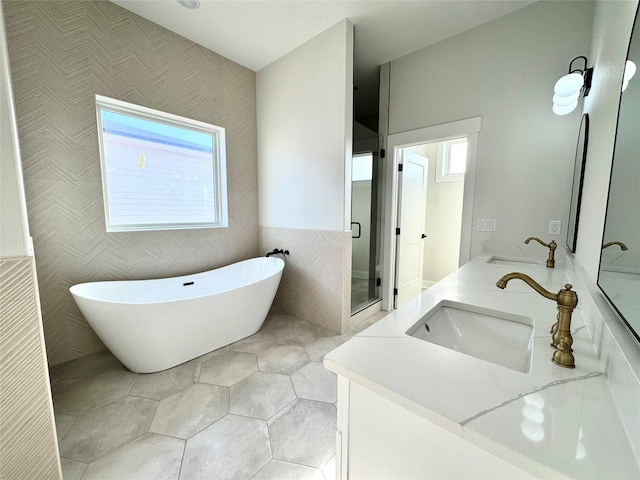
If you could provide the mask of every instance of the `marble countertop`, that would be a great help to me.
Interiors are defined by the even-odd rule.
[[[515,271],[526,273],[551,292],[556,293],[571,281],[572,269],[559,261],[554,269],[546,268],[542,257],[539,264],[515,266],[486,263],[492,255],[483,253],[408,303],[391,313],[327,355],[323,363],[330,370],[382,396],[489,451],[537,477],[602,478],[640,478],[640,467],[634,455],[609,390],[606,378],[582,317],[579,303],[573,314],[572,331],[576,367],[572,370],[552,364],[549,327],[556,321],[556,303],[540,295],[521,280],[511,280],[504,291],[494,285],[503,274]],[[442,300],[449,300],[530,317],[534,319],[534,339],[530,373],[523,373],[408,336],[405,332]]]

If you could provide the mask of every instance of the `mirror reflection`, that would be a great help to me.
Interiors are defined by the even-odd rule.
[[[637,76],[629,81],[621,95],[619,117],[612,168],[611,179],[598,281],[599,286],[621,315],[634,336],[640,343],[640,262],[640,213],[638,209],[640,202],[640,137],[637,133],[640,129],[640,80]],[[638,33],[638,16],[637,13],[627,59],[640,64],[640,33]]]
[[[574,167],[573,182],[566,242],[568,248],[573,252],[575,252],[577,241],[577,235],[584,176],[585,167],[587,155],[589,127],[589,114],[583,114],[578,137]]]

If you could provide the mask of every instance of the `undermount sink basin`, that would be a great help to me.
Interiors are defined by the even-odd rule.
[[[536,259],[519,258],[509,257],[493,256],[488,259],[486,263],[496,264],[500,265],[521,266],[527,266],[540,265],[540,261]]]
[[[408,335],[486,361],[528,374],[530,369],[533,341],[533,322],[532,318],[460,303],[447,300],[443,300],[438,304],[405,333]]]

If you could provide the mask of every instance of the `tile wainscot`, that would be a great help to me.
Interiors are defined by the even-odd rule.
[[[640,355],[597,289],[567,252],[561,252],[555,269],[546,268],[544,260],[528,262],[493,262],[491,253],[481,255],[327,355],[323,364],[338,375],[338,478],[386,478],[390,479],[429,478],[640,478],[640,403],[638,373]],[[533,342],[528,373],[488,362],[405,334],[444,299],[533,319]],[[556,303],[541,296],[522,281],[512,280],[504,291],[496,288],[496,281],[513,270],[525,273],[554,294],[571,282],[580,300],[573,314],[572,328],[575,369],[563,368],[551,363],[550,328],[556,319]]]

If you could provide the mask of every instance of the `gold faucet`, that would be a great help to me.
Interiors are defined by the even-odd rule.
[[[612,242],[605,243],[602,247],[602,249],[605,249],[613,245],[618,245],[622,251],[624,251],[628,250],[628,248],[623,242],[617,241],[610,241]]]
[[[572,284],[567,284],[556,294],[548,291],[527,275],[519,272],[514,272],[503,276],[496,284],[497,288],[504,289],[509,281],[513,279],[520,279],[529,285],[537,292],[546,298],[556,301],[558,313],[556,318],[557,322],[551,327],[552,339],[551,346],[555,348],[552,358],[552,362],[560,366],[568,368],[574,368],[575,364],[572,347],[573,341],[570,330],[572,313],[578,302],[577,294],[572,290]]]
[[[545,265],[549,268],[554,268],[555,264],[554,255],[555,249],[556,251],[557,245],[553,239],[549,244],[545,243],[537,237],[528,237],[523,243],[528,244],[530,240],[534,240],[538,242],[542,245],[549,248],[549,254],[548,258]]]

